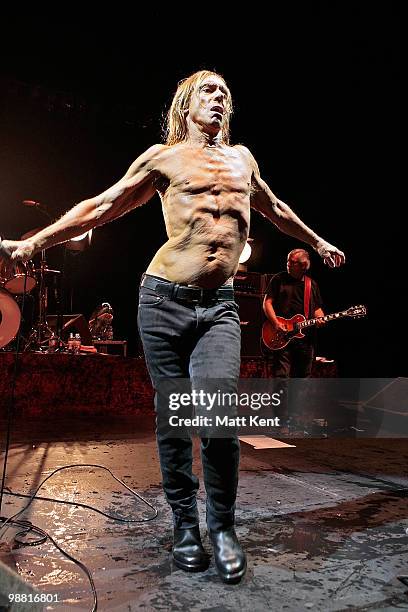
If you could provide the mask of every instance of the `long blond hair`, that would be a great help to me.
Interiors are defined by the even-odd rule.
[[[166,141],[166,145],[173,145],[187,140],[187,123],[185,110],[188,110],[192,95],[204,80],[208,77],[215,76],[221,79],[224,83],[228,92],[227,95],[222,125],[222,140],[225,144],[229,144],[229,123],[232,110],[232,100],[230,92],[223,77],[213,71],[201,70],[182,80],[179,83],[170,108],[167,114],[165,127]]]

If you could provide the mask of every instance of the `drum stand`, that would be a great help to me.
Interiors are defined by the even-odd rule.
[[[37,323],[33,326],[25,347],[24,351],[34,350],[46,352],[49,348],[49,340],[53,335],[55,339],[55,344],[52,350],[53,352],[62,350],[65,346],[61,338],[61,328],[57,323],[57,329],[55,335],[52,329],[48,325],[47,320],[48,298],[48,289],[45,282],[47,273],[60,274],[59,270],[50,270],[47,265],[45,254],[45,250],[41,250],[41,255],[40,268],[34,271],[39,274],[38,312],[38,316]],[[58,310],[60,310],[59,290],[57,291],[58,299]]]

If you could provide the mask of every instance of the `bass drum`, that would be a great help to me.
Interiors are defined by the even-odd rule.
[[[4,347],[15,338],[19,330],[21,319],[21,314],[20,309],[14,298],[7,290],[0,288],[0,349]]]
[[[14,294],[23,294],[24,292],[28,293],[32,291],[37,283],[35,275],[34,263],[31,260],[24,263],[22,262],[17,262],[11,263],[4,261],[0,263],[0,279],[3,286],[6,290]]]

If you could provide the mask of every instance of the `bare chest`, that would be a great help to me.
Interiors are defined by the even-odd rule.
[[[172,159],[165,170],[168,178],[168,188],[172,193],[176,192],[180,195],[186,195],[206,194],[210,195],[245,194],[249,193],[251,184],[251,174],[250,169],[244,158],[231,148],[227,152],[209,148],[197,151],[185,151]]]

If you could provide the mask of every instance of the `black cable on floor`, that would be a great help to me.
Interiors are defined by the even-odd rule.
[[[0,517],[3,524],[0,528],[0,533],[8,525],[15,525],[24,527],[23,531],[17,533],[14,537],[15,542],[22,546],[37,546],[49,539],[60,552],[80,567],[86,574],[90,583],[93,595],[93,605],[91,612],[97,611],[97,594],[94,582],[90,571],[86,565],[68,553],[46,532],[29,521],[14,520],[25,511],[35,499],[40,500],[44,500],[87,508],[111,519],[123,522],[132,523],[143,523],[155,519],[158,514],[158,510],[138,493],[132,489],[125,483],[114,475],[110,469],[98,464],[71,464],[53,470],[38,486],[34,493],[30,495],[6,491],[4,494],[21,497],[28,497],[29,501],[20,511],[8,518],[4,517]],[[143,502],[153,510],[153,516],[137,519],[127,519],[110,515],[89,505],[78,502],[72,502],[51,498],[37,496],[37,493],[47,480],[60,471],[71,468],[77,468],[80,467],[88,467],[102,469],[106,470],[117,482],[121,484],[135,497]],[[37,540],[26,542],[20,538],[26,536],[31,530],[41,537]]]
[[[16,521],[9,518],[5,522],[11,525],[15,525],[19,527],[23,527],[23,530],[18,532],[14,537],[15,542],[21,546],[36,546],[45,543],[48,538],[53,544],[62,554],[81,568],[87,576],[91,586],[93,597],[93,604],[91,612],[96,612],[97,608],[97,594],[95,585],[91,573],[85,564],[71,555],[66,551],[45,531],[34,525],[30,521],[22,520]],[[21,538],[27,536],[31,531],[41,537],[34,540],[26,541]],[[4,517],[0,517],[0,522],[6,518]]]
[[[92,575],[86,565],[66,552],[47,532],[35,526],[29,521],[15,521],[16,517],[22,514],[36,498],[38,499],[79,506],[93,510],[109,518],[123,522],[140,523],[152,520],[157,517],[157,509],[144,499],[141,495],[134,491],[118,478],[106,467],[96,464],[74,464],[58,468],[43,480],[32,495],[13,493],[5,490],[5,485],[13,419],[15,406],[15,391],[19,362],[21,335],[21,324],[16,339],[16,346],[14,356],[14,364],[10,398],[8,404],[6,442],[0,491],[0,514],[4,494],[29,498],[29,502],[16,514],[8,518],[0,516],[0,522],[4,522],[0,529],[0,533],[8,525],[16,525],[25,528],[14,536],[14,540],[21,546],[35,546],[44,543],[48,538],[61,553],[80,567],[86,574],[90,583],[93,595],[93,603],[92,612],[97,611],[97,594]],[[71,502],[49,498],[36,497],[37,493],[46,481],[59,471],[73,467],[93,467],[107,470],[115,480],[121,484],[139,499],[153,510],[153,516],[140,519],[128,519],[113,517],[86,504]],[[27,542],[20,538],[26,535],[31,531],[41,536],[38,540]],[[24,288],[21,309],[23,313],[26,293],[27,269],[25,270]]]
[[[70,505],[83,507],[99,513],[108,518],[122,522],[135,523],[141,523],[153,520],[157,517],[158,513],[157,509],[138,493],[132,489],[125,483],[114,475],[110,469],[98,464],[71,464],[53,470],[38,486],[34,493],[30,495],[8,491],[4,494],[14,496],[30,498],[30,500],[19,512],[9,518],[0,528],[0,532],[6,526],[7,522],[16,518],[27,509],[34,499],[50,501]],[[92,506],[78,502],[73,502],[52,498],[37,496],[37,493],[44,484],[48,480],[56,473],[62,470],[79,467],[96,468],[106,470],[116,481],[122,485],[135,497],[141,501],[153,510],[153,516],[147,517],[140,519],[127,519],[110,515]]]

